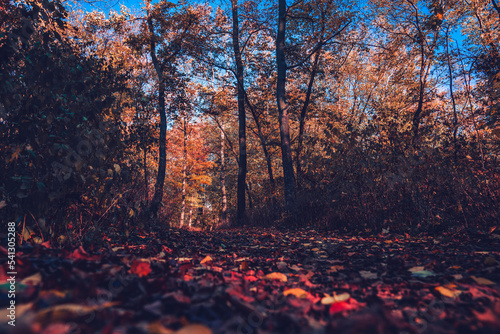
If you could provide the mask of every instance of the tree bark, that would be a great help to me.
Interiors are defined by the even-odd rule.
[[[286,100],[286,72],[287,70],[285,54],[286,22],[286,0],[279,0],[278,17],[278,28],[276,40],[277,83],[276,96],[278,109],[281,144],[283,172],[284,180],[285,205],[288,213],[292,212],[294,208],[296,195],[295,178],[293,168],[293,164],[290,139],[290,130],[288,108]]]
[[[314,82],[318,67],[321,49],[319,49],[315,57],[307,89],[306,94],[305,100],[302,108],[299,120],[299,126],[298,143],[296,151],[296,165],[297,183],[297,187],[300,188],[301,186],[301,164],[300,159],[303,143],[303,139],[305,128],[305,123],[308,107],[310,103],[310,99]]]
[[[186,203],[187,183],[187,121],[185,115],[183,118],[183,168],[182,191],[182,201],[181,208],[180,227],[184,227],[183,226],[185,222]]]
[[[221,219],[222,225],[225,225],[227,221],[227,194],[225,180],[225,135],[223,130],[221,128],[221,148],[220,152],[221,158],[221,182],[222,202]]]
[[[147,146],[146,144],[144,148],[143,146],[143,162],[144,178],[144,182],[145,192],[146,204],[149,200],[149,186],[148,182],[147,165]]]
[[[256,126],[257,130],[256,134],[259,139],[266,161],[269,179],[271,186],[273,195],[275,191],[275,183],[272,166],[272,160],[268,150],[266,140],[264,135],[262,131],[262,127],[257,114],[254,108],[250,102],[248,96],[245,91],[246,102],[250,110]]]
[[[447,27],[446,32],[446,45],[447,61],[449,76],[449,83],[450,95],[452,103],[453,111],[453,134],[454,156],[455,162],[457,161],[458,157],[457,130],[458,132],[458,115],[456,105],[455,97],[453,88],[453,80],[454,82],[453,73],[453,68],[452,68],[450,52],[449,47],[449,27]]]
[[[239,166],[238,173],[237,196],[237,218],[240,222],[245,216],[246,201],[245,198],[245,189],[247,169],[246,135],[245,95],[244,88],[244,72],[240,48],[239,41],[238,7],[238,0],[231,0],[232,8],[232,38],[236,67],[237,94],[238,108],[239,132]]]
[[[147,23],[150,34],[150,54],[158,79],[158,109],[160,116],[159,156],[158,171],[155,187],[155,192],[150,206],[148,212],[154,216],[156,216],[163,197],[163,190],[165,178],[166,160],[166,121],[165,98],[165,85],[164,81],[163,70],[159,63],[156,53],[156,46],[153,23],[150,11],[150,3],[148,3]]]

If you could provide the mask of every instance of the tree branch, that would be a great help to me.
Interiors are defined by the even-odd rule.
[[[348,25],[352,23],[353,22],[349,20],[344,26],[328,38],[326,40],[318,42],[316,45],[308,55],[303,59],[297,63],[293,65],[289,66],[287,66],[287,70],[295,68],[300,66],[303,64],[312,57],[312,55],[319,51],[324,45],[328,44],[331,40],[337,36],[346,29]]]

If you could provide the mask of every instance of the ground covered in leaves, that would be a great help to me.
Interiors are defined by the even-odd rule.
[[[171,230],[159,233],[140,233],[132,235],[124,242],[93,250],[81,248],[70,250],[52,249],[49,244],[17,247],[16,328],[8,325],[7,251],[0,247],[2,266],[0,270],[1,306],[0,332],[25,333],[168,333],[188,334],[233,333],[500,333],[500,244],[498,235],[444,234],[438,237],[383,234],[362,237],[310,230],[288,232],[271,229],[235,229],[212,232],[193,232],[182,230]]]

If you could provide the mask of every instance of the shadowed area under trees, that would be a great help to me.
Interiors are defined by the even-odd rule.
[[[38,273],[46,284],[27,284],[19,304],[30,303],[36,320],[25,321],[31,332],[43,331],[53,323],[67,323],[73,310],[62,310],[61,320],[41,313],[47,305],[73,303],[121,317],[115,306],[128,304],[119,292],[104,303],[85,302],[77,290],[57,302],[41,300],[55,274],[40,271],[43,264],[70,261],[72,269],[85,270],[98,290],[98,271],[109,278],[113,265],[122,274],[139,276],[128,282],[146,293],[138,297],[146,315],[130,324],[146,332],[173,333],[190,323],[205,324],[201,330],[237,332],[240,320],[255,311],[263,320],[251,331],[293,333],[335,330],[348,333],[349,314],[380,319],[388,332],[421,332],[413,315],[433,324],[428,332],[495,332],[500,326],[498,234],[500,230],[500,10],[497,0],[388,0],[210,1],[144,1],[128,8],[110,3],[111,11],[89,10],[88,3],[45,0],[0,1],[0,217],[15,226],[21,279]],[[397,261],[405,264],[412,273],[398,272],[406,283],[390,303],[380,290],[372,295],[351,284],[378,279],[394,287],[397,281],[383,281]],[[428,303],[426,288],[455,307],[450,314],[428,317],[405,310],[408,292],[415,288],[420,302]],[[199,284],[220,290],[229,275],[232,288],[206,302],[226,301],[240,313],[226,319],[223,310],[187,302],[203,292]],[[292,279],[277,290],[298,289],[277,300],[272,285],[283,277],[265,278],[270,272]],[[82,320],[73,314],[70,318],[83,332],[106,331],[99,315],[96,324],[80,326]],[[143,301],[167,285],[173,294],[157,300],[163,307]],[[292,308],[303,320],[288,324],[280,315]],[[377,257],[373,267],[350,259],[361,254]],[[171,303],[184,306],[169,321],[162,318]],[[452,260],[443,268],[437,263],[447,244]],[[369,247],[397,253],[393,260],[378,257]],[[163,321],[158,329],[143,329],[141,321]],[[0,252],[7,254],[7,227],[3,228]],[[405,247],[423,249],[419,259],[405,251]],[[172,282],[159,281],[161,270],[172,274]],[[296,247],[310,251],[310,260],[295,252]],[[333,276],[338,290],[325,290]],[[452,248],[463,240],[470,250]],[[352,266],[348,274],[331,268]],[[5,260],[0,281],[8,279]],[[457,269],[459,256],[469,263]],[[468,319],[456,323],[465,308]],[[246,287],[232,284],[241,277]]]

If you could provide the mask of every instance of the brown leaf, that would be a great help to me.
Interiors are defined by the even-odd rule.
[[[495,283],[487,279],[480,277],[471,276],[472,279],[477,283],[483,285],[495,285]]]

